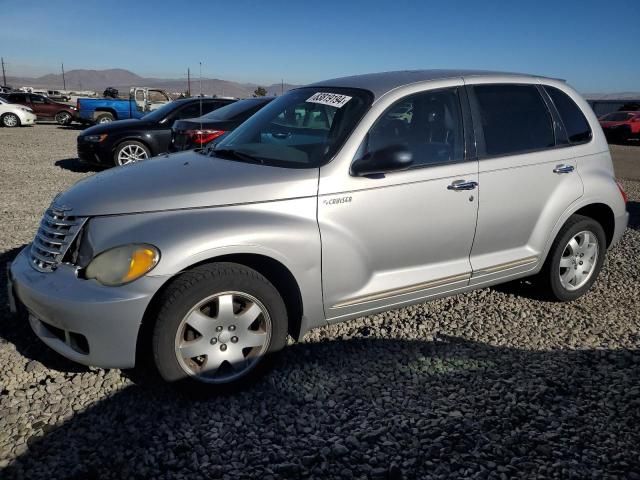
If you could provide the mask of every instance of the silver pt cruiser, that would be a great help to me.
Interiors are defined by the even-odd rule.
[[[89,365],[118,368],[134,367],[146,351],[164,379],[235,385],[260,371],[266,356],[283,348],[289,335],[300,339],[310,328],[533,275],[555,300],[570,301],[584,294],[596,280],[607,250],[621,238],[628,221],[625,193],[615,180],[609,150],[598,121],[585,101],[563,81],[542,77],[487,72],[430,70],[373,74],[335,79],[292,90],[257,113],[213,149],[171,155],[112,170],[87,178],[53,200],[32,243],[21,252],[10,268],[10,293],[26,307],[33,330],[48,346],[72,360]]]

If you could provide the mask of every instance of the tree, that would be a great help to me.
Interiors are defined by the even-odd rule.
[[[263,97],[267,95],[267,91],[264,87],[258,86],[255,90],[253,94],[253,97]]]

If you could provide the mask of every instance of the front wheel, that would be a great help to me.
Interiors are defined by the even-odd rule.
[[[134,141],[126,141],[117,146],[114,155],[114,163],[119,166],[130,164],[147,159],[152,156],[148,147],[140,142]]]
[[[55,117],[56,122],[61,125],[65,126],[70,124],[72,120],[72,118],[71,114],[65,111],[60,111],[62,112],[57,113]]]
[[[606,239],[604,231],[601,225],[591,218],[579,215],[573,215],[561,229],[552,246],[544,266],[539,276],[543,287],[551,298],[560,301],[571,301],[585,294],[595,281],[602,267],[606,251]]]
[[[15,127],[19,127],[21,124],[20,120],[18,116],[12,113],[7,113],[3,115],[2,114],[1,120],[2,126],[10,128]]]
[[[160,374],[165,380],[172,382],[183,380],[227,387],[238,386],[255,377],[266,365],[268,356],[285,347],[288,328],[287,312],[283,300],[276,288],[263,276],[254,270],[242,265],[231,263],[218,263],[201,266],[182,274],[162,295],[160,311],[155,324],[152,343],[155,363]]]

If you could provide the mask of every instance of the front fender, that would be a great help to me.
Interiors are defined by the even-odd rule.
[[[290,271],[298,283],[303,303],[301,334],[311,328],[325,324],[321,285],[321,253],[320,238],[316,217],[316,196],[305,198],[253,204],[96,217],[89,221],[85,236],[95,254],[116,246],[131,243],[149,243],[154,245],[162,252],[160,262],[152,272],[151,276],[164,276],[168,279],[194,265],[228,254],[253,254],[266,256],[281,263]]]

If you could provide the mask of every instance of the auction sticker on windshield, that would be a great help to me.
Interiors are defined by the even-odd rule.
[[[328,93],[318,92],[313,95],[305,101],[312,103],[317,103],[335,107],[340,108],[344,106],[352,97],[345,95],[333,93]]]

